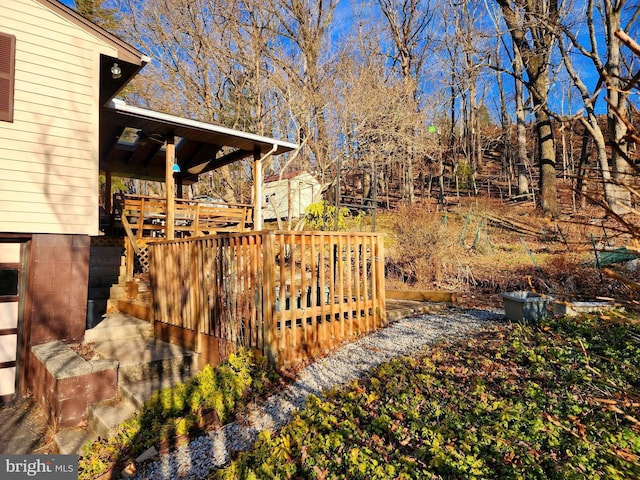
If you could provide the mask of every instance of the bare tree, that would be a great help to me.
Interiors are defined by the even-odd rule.
[[[385,19],[387,30],[394,48],[393,60],[398,69],[406,88],[410,91],[415,104],[413,111],[420,112],[420,106],[418,98],[418,90],[421,80],[422,70],[427,53],[432,46],[432,40],[429,36],[430,32],[428,28],[434,19],[434,13],[430,3],[425,0],[403,0],[399,2],[391,0],[377,0],[378,4]],[[414,175],[415,151],[410,148],[397,151],[404,161],[403,198],[411,204],[414,200]]]
[[[488,77],[482,75],[483,70],[487,68],[490,55],[489,35],[484,24],[485,20],[479,9],[484,8],[483,3],[478,1],[456,2],[448,0],[448,8],[443,10],[443,22],[445,26],[444,47],[448,54],[452,76],[452,95],[460,99],[459,108],[462,121],[462,137],[459,148],[464,154],[467,166],[470,167],[472,184],[475,190],[475,175],[483,168],[483,144],[481,136],[481,112],[484,108],[484,97],[487,89]],[[457,149],[451,152],[455,163]],[[452,99],[452,106],[456,100]],[[453,107],[452,118],[455,111]],[[491,78],[492,88],[494,85]]]
[[[329,46],[330,36],[337,0],[331,0],[324,2],[310,2],[303,0],[268,0],[263,7],[275,20],[275,32],[278,38],[278,44],[272,46],[270,53],[271,62],[273,66],[272,79],[277,85],[281,97],[287,105],[290,115],[290,120],[298,131],[300,142],[305,140],[310,152],[306,159],[316,168],[323,182],[332,163],[330,151],[330,138],[327,122],[327,106],[330,102],[333,50]]]
[[[527,147],[526,118],[524,91],[522,79],[523,77],[523,71],[522,58],[517,47],[514,49],[513,66],[514,74],[517,134],[516,132],[517,152],[518,195],[522,195],[529,192],[528,151]]]
[[[631,178],[632,168],[628,161],[628,145],[626,140],[627,128],[626,124],[623,120],[626,116],[629,89],[633,86],[633,81],[626,85],[622,75],[623,70],[620,38],[616,34],[622,27],[622,15],[626,5],[626,0],[602,0],[600,9],[605,13],[603,17],[605,34],[607,45],[607,60],[604,66],[607,85],[608,106],[607,121],[611,140],[617,147],[612,150],[612,162],[613,178],[616,183],[617,189],[611,208],[617,213],[624,213],[630,206],[630,193],[625,187]],[[631,7],[634,11],[631,17],[633,22],[640,12],[640,7],[636,4]]]
[[[626,213],[630,206],[630,193],[626,186],[629,182],[632,169],[628,161],[626,140],[627,127],[623,120],[626,116],[628,89],[621,75],[622,69],[621,41],[615,33],[621,28],[622,16],[626,4],[626,0],[588,0],[584,14],[588,31],[588,45],[584,46],[570,24],[562,29],[570,44],[559,43],[564,64],[583,101],[585,114],[579,118],[594,142],[603,183],[605,200],[611,211],[618,215]],[[592,63],[600,78],[599,82],[590,90],[574,63],[569,46],[577,50]],[[600,92],[605,84],[607,89],[607,125],[609,141],[617,147],[610,150],[607,147],[607,135],[598,119],[596,104]],[[606,43],[606,58],[602,59],[600,46],[598,42],[602,37]],[[636,16],[640,7],[634,6]]]
[[[415,86],[385,71],[385,66],[381,55],[375,54],[380,44],[370,43],[360,54],[360,59],[348,54],[342,54],[337,72],[336,99],[340,108],[336,109],[337,124],[339,128],[340,149],[343,153],[342,168],[348,176],[357,175],[361,180],[362,194],[368,205],[374,205],[377,196],[381,196],[389,181],[393,177],[398,165],[405,165],[404,159],[396,160],[399,152],[412,151],[417,158],[425,158],[424,132],[420,113],[415,110],[414,96]],[[414,180],[406,175],[400,177],[402,184]]]
[[[554,135],[548,108],[550,83],[549,70],[551,54],[557,40],[557,28],[561,11],[561,2],[557,0],[496,0],[508,29],[514,46],[520,53],[527,76],[525,83],[531,97],[536,118],[536,126],[539,154],[540,184],[540,201],[543,212],[550,216],[556,216],[559,212],[556,184],[556,156]]]
[[[84,17],[88,19],[107,30],[114,31],[118,28],[118,23],[115,9],[106,6],[107,0],[75,0],[75,10]]]

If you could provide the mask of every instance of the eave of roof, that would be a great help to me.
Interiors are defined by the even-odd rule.
[[[170,136],[179,137],[179,142],[176,146],[176,160],[182,172],[178,175],[180,180],[188,183],[196,180],[199,175],[258,153],[263,154],[270,152],[277,155],[291,151],[297,148],[295,144],[215,125],[128,105],[120,100],[114,100],[101,109],[101,131],[100,168],[117,175],[163,181],[165,169],[164,152],[160,145]],[[124,144],[118,141],[125,128],[138,129],[140,138],[151,138],[149,142],[137,142],[133,144]]]
[[[296,144],[207,123],[176,116],[129,105],[119,100],[115,100],[106,105],[104,110],[112,110],[120,121],[125,122],[126,126],[143,129],[148,133],[171,134],[179,137],[191,139],[198,139],[206,143],[222,146],[228,146],[247,151],[252,154],[257,151],[265,153],[275,147],[274,156],[294,150],[298,147]]]

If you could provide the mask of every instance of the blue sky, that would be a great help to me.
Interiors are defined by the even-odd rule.
[[[342,34],[348,32],[349,28],[355,23],[354,15],[359,16],[358,12],[354,10],[352,2],[348,0],[340,0],[337,5],[335,15],[336,20],[334,26],[335,30],[333,33],[334,39],[338,41]],[[591,85],[597,81],[597,75],[595,71],[589,76],[589,72],[592,70],[592,66],[586,65],[586,72],[583,70],[584,80]],[[75,0],[58,0],[62,3],[72,8],[75,8]],[[561,95],[556,101],[564,105],[566,110],[568,103],[567,98]],[[573,114],[580,107],[581,103],[577,97],[572,100],[575,102]],[[487,106],[491,109],[497,108],[494,104],[497,100],[493,102],[487,97]],[[601,101],[597,103],[598,110],[604,109],[604,103]],[[505,87],[509,88],[510,79],[505,78]],[[561,113],[567,114],[571,112],[565,110]],[[576,60],[580,63],[579,54]],[[575,95],[575,91],[572,93]]]

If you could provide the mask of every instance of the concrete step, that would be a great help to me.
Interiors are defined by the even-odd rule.
[[[125,341],[130,339],[145,338],[149,338],[153,337],[153,330],[150,323],[135,317],[119,312],[107,313],[104,319],[95,327],[85,331],[85,336],[84,343],[92,342],[99,343],[114,341]],[[107,355],[103,355],[107,358],[112,358]]]
[[[70,454],[81,455],[83,446],[89,441],[95,440],[99,437],[104,438],[108,437],[118,425],[135,415],[155,391],[170,387],[187,380],[187,378],[175,379],[164,377],[164,378],[131,383],[124,383],[120,385],[120,401],[98,405],[90,406],[88,410],[87,424],[85,428],[64,429],[59,431],[54,438],[60,454]]]
[[[118,377],[119,384],[151,380],[169,379],[179,381],[189,378],[196,373],[198,362],[197,353],[153,338],[133,338],[126,340],[98,341],[93,345],[94,350],[104,357],[116,360],[119,364]]]
[[[118,425],[134,416],[155,391],[169,387],[188,380],[195,371],[187,373],[178,369],[167,367],[168,362],[162,361],[162,366],[163,375],[150,380],[145,380],[134,382],[123,382],[127,379],[135,378],[137,376],[129,374],[120,377],[119,392],[119,400],[106,402],[102,404],[89,406],[87,414],[87,426],[83,429],[78,428],[60,430],[55,436],[55,440],[59,453],[81,455],[83,446],[88,441],[108,437]],[[158,362],[153,362],[151,368],[157,375],[159,366]],[[148,373],[148,369],[139,364],[137,367]]]
[[[77,428],[75,429],[65,429],[61,430],[55,434],[54,438],[58,451],[58,453],[68,455],[82,455],[82,448],[87,442],[96,438],[95,433],[85,428]]]
[[[189,379],[192,375],[169,375],[158,378],[133,382],[122,382],[119,386],[119,401],[89,407],[86,435],[105,438],[111,433],[115,427],[132,417],[139,412],[146,401],[157,391],[184,382]]]
[[[106,307],[106,311],[107,313],[118,312],[118,310],[117,306],[118,300],[117,300],[110,298],[107,301]]]
[[[101,356],[118,363],[118,399],[90,406],[87,412],[87,427],[83,429],[72,429],[62,430],[56,434],[55,439],[59,453],[80,455],[87,441],[109,436],[115,427],[133,416],[156,390],[166,388],[189,379],[197,372],[198,360],[196,353],[153,338],[152,326],[147,322],[123,313],[116,312],[106,315],[102,323],[85,332],[85,342],[93,342],[92,349]]]
[[[94,437],[107,438],[113,432],[114,428],[134,415],[136,411],[135,407],[131,403],[122,401],[114,404],[108,404],[93,406],[89,406],[88,417],[88,424],[86,432]]]
[[[179,383],[185,382],[188,378],[173,379],[173,378],[164,377],[162,378],[130,383],[125,383],[121,384],[119,390],[120,398],[124,401],[134,406],[136,410],[140,410],[144,404],[151,396],[155,392],[175,385]]]

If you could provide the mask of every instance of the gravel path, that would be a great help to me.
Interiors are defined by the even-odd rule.
[[[379,331],[337,349],[329,355],[308,366],[300,372],[297,380],[281,392],[268,398],[262,407],[252,412],[242,424],[235,423],[229,424],[140,466],[134,478],[139,479],[202,479],[229,462],[231,451],[245,451],[251,448],[259,432],[267,429],[273,431],[289,421],[294,411],[301,408],[309,394],[321,395],[322,391],[361,377],[374,367],[399,356],[415,354],[425,346],[444,338],[451,340],[459,339],[504,318],[503,310],[451,310],[438,314],[429,314],[401,320]]]

